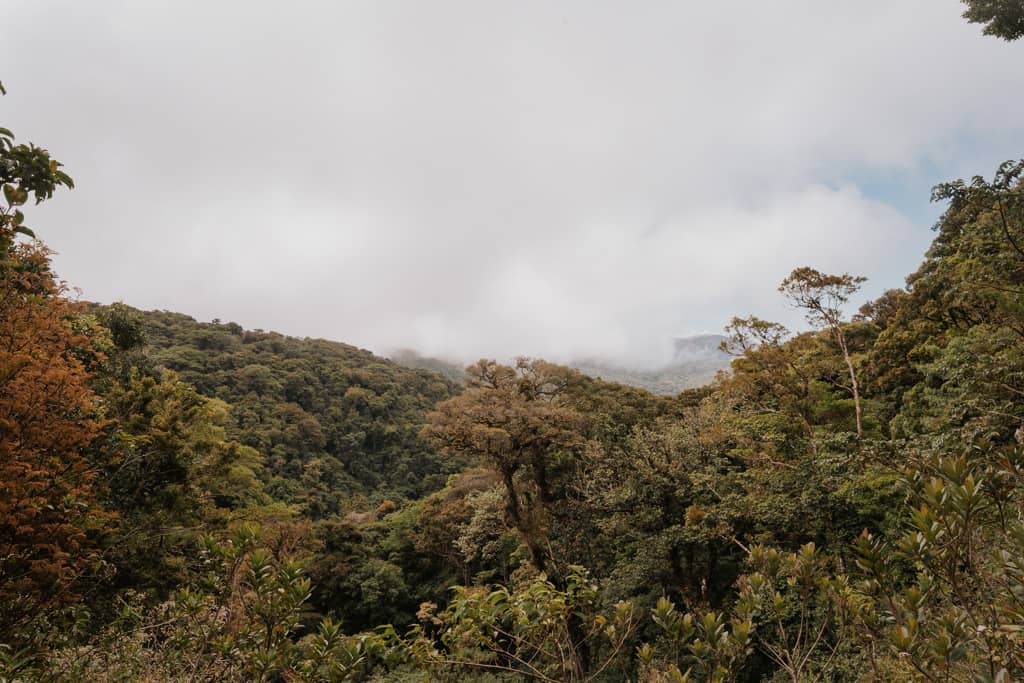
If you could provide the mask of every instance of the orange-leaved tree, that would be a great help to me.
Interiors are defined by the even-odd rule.
[[[92,417],[94,396],[88,385],[90,373],[83,359],[90,356],[90,338],[72,328],[74,305],[62,296],[62,287],[54,282],[47,266],[47,252],[39,245],[22,245],[11,250],[0,285],[0,616],[0,632],[50,608],[74,601],[74,581],[96,558],[92,536],[109,518],[98,509],[91,491],[90,465],[80,452],[96,435],[102,426]]]
[[[0,181],[6,206],[0,206],[0,640],[23,641],[29,637],[28,622],[76,600],[77,580],[98,560],[96,536],[111,519],[97,504],[91,489],[93,474],[82,452],[102,428],[93,415],[95,397],[88,383],[91,375],[88,365],[101,359],[86,331],[76,329],[77,306],[66,298],[64,285],[56,282],[50,269],[49,252],[40,243],[17,243],[17,234],[33,236],[24,226],[21,208],[32,194],[37,203],[49,198],[56,187],[72,183],[45,150],[29,145],[14,145],[11,132],[0,128]]]

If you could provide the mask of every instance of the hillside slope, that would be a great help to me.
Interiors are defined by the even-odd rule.
[[[277,499],[300,505],[304,513],[315,518],[337,514],[348,501],[418,498],[443,486],[448,474],[459,470],[458,464],[441,459],[417,437],[426,413],[439,401],[457,393],[457,385],[433,372],[407,368],[350,345],[318,339],[300,339],[262,330],[248,331],[233,323],[203,323],[181,313],[133,311],[142,323],[147,343],[148,364],[173,370],[203,393],[231,404],[231,436],[265,455],[267,491]]]

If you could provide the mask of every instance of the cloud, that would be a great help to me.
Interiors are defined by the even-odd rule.
[[[961,19],[957,0],[854,3],[667,3],[560,2],[484,3],[464,2],[228,3],[21,3],[8,12],[14,30],[0,48],[9,95],[0,101],[6,126],[49,147],[69,167],[80,188],[35,211],[37,231],[60,252],[55,264],[89,298],[177,310],[295,334],[330,337],[380,350],[409,346],[466,360],[481,355],[606,356],[651,364],[668,353],[671,335],[717,329],[735,313],[799,321],[774,292],[780,279],[798,264],[868,275],[867,296],[901,284],[931,238],[927,225],[911,223],[928,197],[872,196],[873,179],[989,173],[1001,159],[1016,156],[1024,125],[1024,74],[1019,67],[1022,46],[986,38]]]

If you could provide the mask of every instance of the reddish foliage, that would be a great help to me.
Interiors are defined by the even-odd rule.
[[[102,428],[93,415],[95,396],[87,384],[91,374],[80,358],[96,357],[88,337],[76,332],[70,323],[77,306],[64,297],[64,286],[55,283],[49,269],[48,252],[40,246],[30,245],[15,248],[6,259],[0,260],[0,616],[0,626],[14,627],[20,620],[75,601],[75,581],[98,559],[95,534],[110,523],[110,515],[99,509],[91,489],[93,474],[81,452]]]

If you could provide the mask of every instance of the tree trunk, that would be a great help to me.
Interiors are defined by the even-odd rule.
[[[533,451],[530,458],[531,463],[539,493],[539,498],[542,504],[549,504],[553,501],[548,481],[548,476],[544,454],[539,451]]]
[[[848,349],[845,338],[840,328],[836,328],[836,332],[837,340],[842,351],[850,376],[852,393],[854,401],[857,433],[858,440],[861,440],[863,435],[862,424],[862,413],[859,392],[859,388],[854,367]]]
[[[503,469],[501,473],[508,497],[507,506],[507,512],[513,526],[520,534],[530,554],[530,561],[539,572],[546,572],[546,559],[543,548],[541,548],[533,534],[528,520],[524,518],[522,510],[514,483],[514,477],[515,471],[511,469]]]
[[[507,511],[514,527],[519,530],[523,525],[518,495],[514,485],[514,470],[503,468],[501,472],[508,498],[507,505]]]

